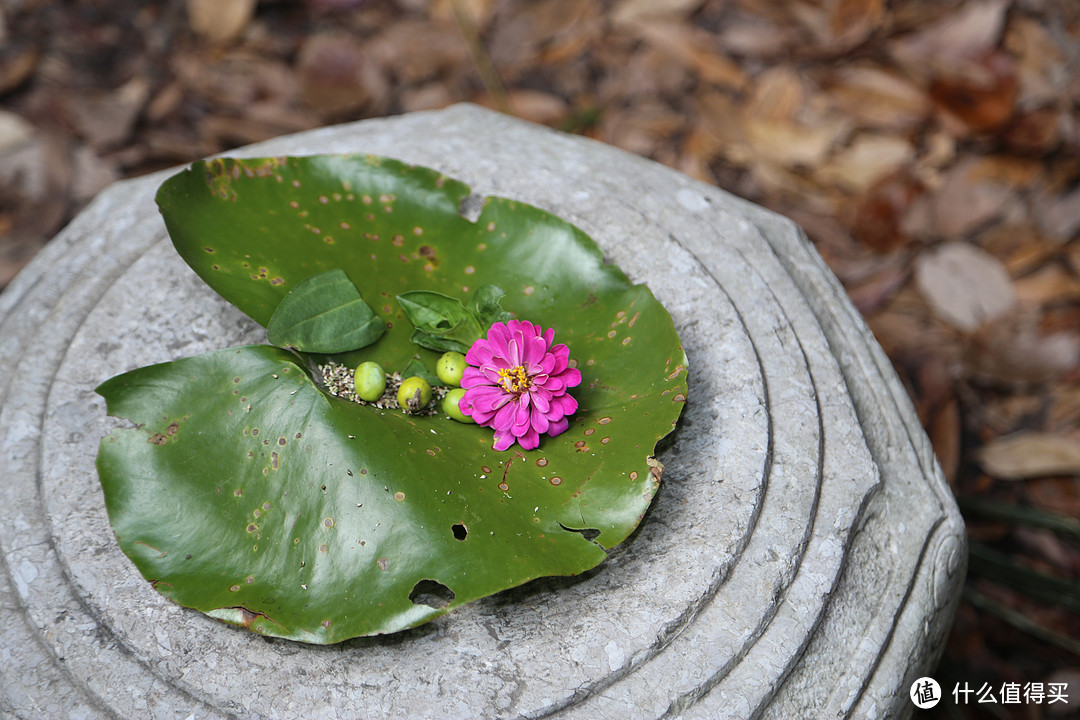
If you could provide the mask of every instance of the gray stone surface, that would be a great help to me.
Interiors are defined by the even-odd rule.
[[[934,666],[955,608],[966,556],[962,522],[911,405],[881,350],[801,232],[788,220],[656,164],[585,139],[563,135],[470,106],[445,111],[374,120],[281,138],[235,152],[240,155],[370,152],[429,166],[469,183],[475,192],[524,200],[578,224],[636,281],[646,282],[674,316],[691,364],[685,422],[662,459],[667,469],[653,508],[637,534],[597,569],[575,579],[540,581],[475,603],[410,632],[319,647],[262,638],[174,605],[157,594],[119,551],[109,527],[94,467],[98,439],[116,424],[92,388],[118,371],[262,338],[260,329],[209,290],[172,251],[152,198],[164,174],[116,184],[99,197],[0,296],[0,553],[0,714],[23,718],[539,718],[798,718],[907,716],[909,685]]]

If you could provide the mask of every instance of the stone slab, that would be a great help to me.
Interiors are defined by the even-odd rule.
[[[103,193],[20,274],[0,298],[0,448],[5,466],[0,498],[0,713],[22,718],[442,718],[682,718],[905,717],[912,711],[907,687],[936,664],[959,594],[966,554],[962,521],[913,409],[881,349],[801,231],[788,220],[677,172],[605,145],[462,104],[446,110],[330,127],[238,149],[237,156],[366,151],[432,167],[486,195],[500,195],[540,206],[580,226],[635,282],[645,282],[672,314],[690,360],[690,393],[682,426],[661,459],[667,468],[660,491],[639,531],[598,568],[574,579],[544,579],[472,604],[413,631],[319,647],[259,637],[174,605],[156,593],[119,551],[108,523],[93,463],[99,438],[117,425],[92,388],[124,370],[265,338],[260,328],[210,291],[173,252],[152,197],[166,173],[118,183]]]

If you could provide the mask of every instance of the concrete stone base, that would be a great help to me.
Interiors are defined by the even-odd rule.
[[[500,195],[538,205],[580,226],[635,282],[645,282],[672,313],[690,358],[690,399],[674,444],[660,457],[666,468],[660,493],[639,531],[596,570],[576,578],[543,580],[482,600],[409,632],[321,647],[263,638],[174,605],[155,592],[117,548],[93,465],[99,438],[116,424],[93,389],[101,380],[135,367],[262,339],[261,329],[215,295],[174,254],[152,198],[165,174],[117,183],[95,200],[0,296],[0,559],[0,714],[23,718],[540,718],[882,718],[908,715],[910,683],[934,667],[957,602],[966,553],[962,521],[907,397],[880,348],[802,233],[788,220],[659,165],[595,142],[560,134],[467,105],[443,111],[368,121],[281,138],[237,151],[238,156],[366,151],[432,167],[471,185],[475,193]]]

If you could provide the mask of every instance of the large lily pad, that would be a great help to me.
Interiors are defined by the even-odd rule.
[[[636,528],[656,491],[662,470],[653,457],[656,443],[673,429],[686,398],[686,360],[670,317],[645,286],[632,284],[618,268],[604,263],[595,243],[574,226],[537,208],[509,200],[489,197],[475,222],[458,212],[470,189],[433,171],[371,156],[319,156],[201,162],[165,182],[157,198],[176,249],[214,290],[265,326],[286,293],[311,276],[341,268],[389,330],[363,350],[332,356],[337,362],[377,361],[389,370],[401,369],[417,355],[432,367],[438,354],[409,342],[413,329],[395,298],[406,291],[428,290],[466,301],[475,288],[490,283],[508,291],[501,305],[518,317],[554,329],[583,373],[583,383],[573,391],[580,405],[568,431],[530,451],[493,451],[491,429],[349,402],[328,394],[312,376],[314,362],[328,359],[265,346],[234,348],[131,371],[100,386],[111,414],[131,419],[137,427],[115,431],[102,441],[97,463],[111,521],[122,548],[159,591],[181,604],[268,635],[324,643],[411,627],[473,600],[541,576],[577,574],[596,565]]]

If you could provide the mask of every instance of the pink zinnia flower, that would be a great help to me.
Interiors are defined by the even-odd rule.
[[[494,450],[505,451],[517,441],[524,450],[535,449],[543,432],[555,437],[570,426],[567,417],[578,409],[578,403],[566,390],[581,383],[581,371],[569,367],[569,349],[563,344],[551,346],[555,330],[544,331],[532,322],[515,320],[494,323],[488,331],[487,338],[476,340],[466,355],[467,366],[460,385],[467,390],[458,405],[462,413],[471,416],[477,424],[494,428]]]

